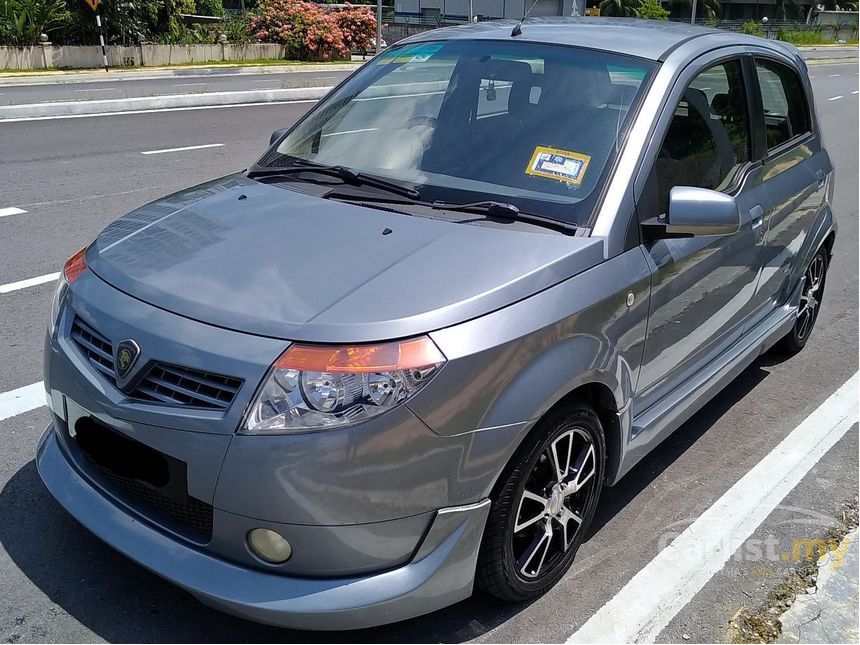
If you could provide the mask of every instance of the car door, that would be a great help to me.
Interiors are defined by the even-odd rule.
[[[642,247],[653,263],[651,312],[634,407],[634,415],[647,409],[736,342],[742,333],[757,281],[757,244],[761,239],[763,187],[761,183],[761,164],[751,162],[749,74],[740,54],[697,67],[676,83],[674,109],[652,161],[637,202],[637,214],[641,222],[665,213],[670,189],[675,186],[692,186],[722,191],[734,195],[739,206],[741,226],[735,234],[648,241]]]
[[[832,169],[829,158],[815,130],[807,88],[792,64],[762,54],[751,58],[750,65],[754,73],[753,123],[757,129],[760,153],[763,158],[762,181],[765,188],[763,240],[758,260],[760,276],[754,297],[754,312],[749,324],[754,324],[775,308],[785,303],[802,274],[812,227],[826,202],[826,179]]]

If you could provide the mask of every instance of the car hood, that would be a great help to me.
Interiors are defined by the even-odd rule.
[[[493,311],[540,291],[603,260],[600,240],[547,233],[460,224],[384,211],[310,196],[234,175],[171,195],[129,213],[106,228],[87,252],[88,265],[104,281],[139,299],[178,314],[226,328],[285,339],[321,342],[356,342],[398,338],[432,331]]]

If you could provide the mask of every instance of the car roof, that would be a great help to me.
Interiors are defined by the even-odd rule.
[[[515,39],[519,41],[569,45],[614,52],[654,60],[663,60],[673,50],[682,44],[702,37],[705,50],[728,45],[757,45],[777,49],[771,42],[761,38],[683,23],[629,18],[591,17],[537,17],[527,19],[521,26],[522,33]],[[462,39],[511,40],[511,33],[518,20],[491,20],[472,24],[431,30],[411,37],[401,42],[413,43],[434,40]]]

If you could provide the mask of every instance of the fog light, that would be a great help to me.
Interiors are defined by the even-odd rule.
[[[285,562],[290,558],[292,551],[291,546],[287,540],[276,532],[268,529],[260,528],[256,528],[249,532],[247,538],[250,549],[258,557],[267,562],[278,564]]]

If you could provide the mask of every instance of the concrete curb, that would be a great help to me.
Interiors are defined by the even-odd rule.
[[[0,71],[0,85],[39,85],[88,82],[149,80],[163,78],[196,78],[210,76],[231,76],[273,74],[354,71],[366,61],[355,61],[335,64],[275,65],[254,66],[230,65],[171,68],[149,68],[119,69],[106,72],[101,70],[47,71],[43,73],[37,72],[17,73],[13,70]]]
[[[120,113],[134,111],[179,108],[224,106],[229,105],[267,103],[320,99],[330,91],[331,86],[265,90],[233,91],[131,98],[30,104],[7,106],[0,106],[0,122],[19,119]]]

